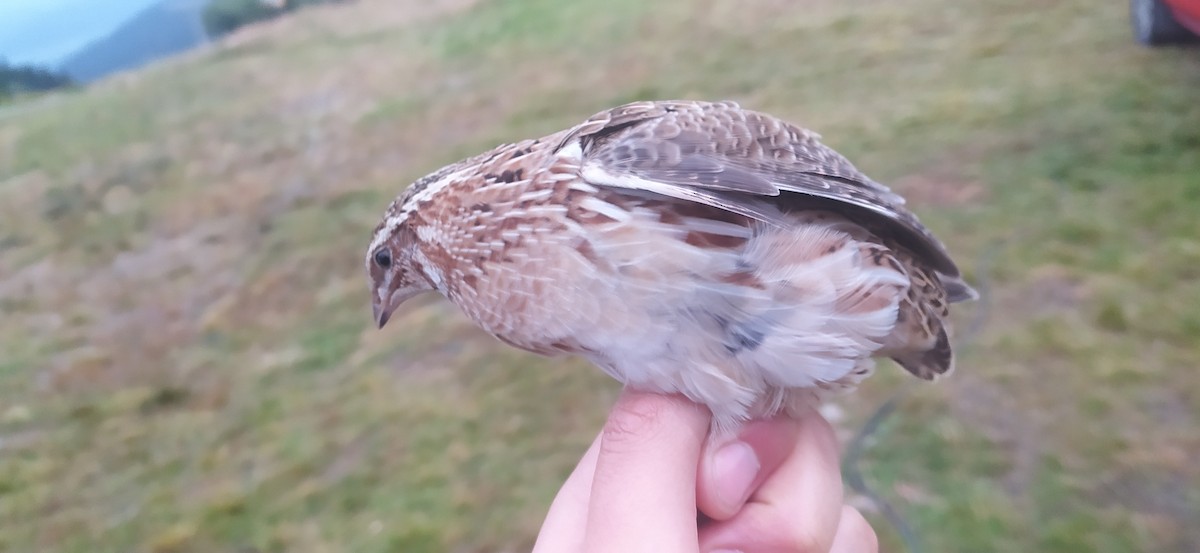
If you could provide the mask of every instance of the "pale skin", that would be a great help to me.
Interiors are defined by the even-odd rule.
[[[603,429],[557,494],[543,525],[533,552],[712,553],[730,551],[756,553],[877,553],[877,536],[858,510],[844,504],[838,456],[838,442],[829,424],[814,411],[798,418],[783,417],[749,423],[736,436],[711,444],[708,438],[711,413],[681,397],[626,390],[613,408]]]

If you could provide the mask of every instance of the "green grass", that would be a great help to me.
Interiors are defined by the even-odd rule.
[[[786,3],[491,0],[413,4],[365,0],[346,6],[318,8],[235,34],[212,50],[73,92],[6,105],[0,121],[0,516],[0,551],[499,551],[527,549],[554,492],[598,428],[617,387],[580,361],[547,361],[511,351],[474,329],[444,300],[418,300],[381,333],[370,325],[360,251],[388,201],[415,177],[493,144],[551,132],[614,104],[642,98],[730,98],[808,125],[878,180],[894,184],[986,289],[989,301],[957,311],[960,328],[982,316],[979,333],[961,332],[959,371],[938,385],[917,387],[873,438],[861,464],[869,484],[902,512],[930,551],[1194,551],[1198,548],[1200,379],[1194,377],[1200,319],[1200,56],[1195,50],[1147,51],[1132,44],[1120,3],[1000,1],[979,5],[939,0]],[[907,380],[900,371],[884,370],[844,404],[851,430]],[[900,548],[898,535],[867,508],[888,551]]]

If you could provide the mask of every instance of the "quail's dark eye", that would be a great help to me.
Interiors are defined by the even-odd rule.
[[[384,248],[376,251],[373,257],[375,263],[382,268],[386,269],[390,267],[392,263],[392,258],[389,250]]]

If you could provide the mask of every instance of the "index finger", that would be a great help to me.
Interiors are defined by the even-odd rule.
[[[709,428],[710,418],[708,411],[679,396],[670,396],[626,390],[615,405],[603,430],[592,485],[587,525],[586,551],[665,552],[696,551],[698,547],[695,491],[698,458]]]

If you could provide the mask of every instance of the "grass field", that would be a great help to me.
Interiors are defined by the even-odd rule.
[[[556,489],[595,432],[618,389],[582,362],[550,362],[505,348],[473,328],[449,304],[429,297],[406,308],[384,332],[371,327],[361,253],[384,207],[412,178],[499,142],[548,133],[619,102],[652,98],[732,99],[815,128],[870,175],[895,187],[950,246],[989,300],[957,311],[963,352],[954,378],[913,389],[870,441],[860,466],[870,484],[906,517],[929,551],[1188,552],[1200,551],[1200,377],[1200,51],[1148,51],[1131,43],[1122,2],[1003,0],[975,4],[949,0],[761,1],[361,0],[349,6],[314,9],[235,34],[212,49],[0,113],[0,550],[83,552],[337,551],[474,552],[527,550]],[[889,366],[843,403],[849,432],[909,380]],[[886,549],[900,550],[898,534],[873,514]]]

